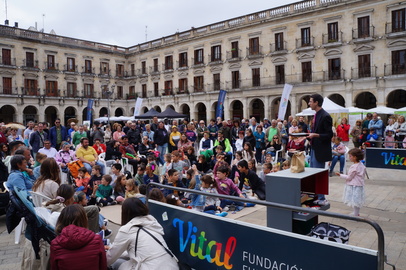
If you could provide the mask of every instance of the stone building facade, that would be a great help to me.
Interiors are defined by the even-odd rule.
[[[88,98],[94,99],[94,117],[107,115],[107,90],[114,84],[114,92],[111,98],[111,116],[132,115],[136,98],[144,98],[142,112],[152,108],[163,111],[169,106],[179,112],[187,114],[193,119],[209,120],[214,117],[219,89],[227,90],[224,106],[224,118],[230,119],[254,116],[258,118],[276,118],[284,83],[292,84],[293,88],[287,114],[294,114],[307,107],[309,95],[319,93],[346,107],[355,106],[368,109],[380,105],[398,108],[406,106],[406,2],[390,0],[383,1],[363,0],[308,0],[259,12],[196,28],[127,48],[67,37],[20,29],[4,25],[0,26],[0,48],[2,52],[0,64],[0,121],[14,121],[23,122],[30,120],[53,122],[56,117],[85,119]]]

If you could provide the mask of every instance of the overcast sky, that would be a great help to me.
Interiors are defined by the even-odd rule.
[[[178,31],[182,32],[194,27],[198,27],[239,16],[295,2],[298,1],[266,0],[256,0],[252,1],[242,0],[206,0],[202,1],[190,0],[66,0],[2,0],[0,24],[4,24],[6,17],[5,3],[7,2],[7,16],[12,26],[15,22],[19,22],[19,28],[27,29],[37,22],[39,31],[44,26],[45,32],[49,33],[53,29],[59,35],[127,47],[146,41],[145,31],[147,25],[147,39],[151,40],[174,34]]]

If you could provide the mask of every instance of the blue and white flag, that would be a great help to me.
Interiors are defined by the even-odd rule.
[[[137,116],[141,115],[140,114],[141,107],[142,105],[143,99],[138,97],[135,104],[134,113],[134,117]]]
[[[278,117],[276,118],[283,120],[285,117],[286,111],[289,103],[289,99],[291,91],[293,87],[293,86],[289,84],[285,84],[281,99],[279,106]]]
[[[87,110],[87,115],[86,119],[91,122],[92,120],[92,109],[94,101],[93,99],[88,99]]]
[[[224,109],[224,105],[225,97],[227,92],[224,90],[220,90],[219,93],[218,101],[216,111],[216,118],[219,117],[221,117],[223,120]]]

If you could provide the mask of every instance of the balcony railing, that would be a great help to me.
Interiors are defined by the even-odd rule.
[[[204,60],[204,55],[203,57],[196,59],[198,58],[192,58],[192,64],[193,62],[192,68],[201,67],[205,65]]]
[[[84,66],[82,66],[82,73],[87,74],[95,74],[95,69],[94,67],[90,68],[88,68]]]
[[[40,88],[22,88],[22,95],[33,96],[40,96]]]
[[[262,46],[255,46],[251,47],[247,47],[246,50],[247,57],[252,59],[253,58],[257,58],[264,57],[263,50]]]
[[[0,65],[3,66],[16,66],[16,60],[15,58],[3,57],[0,56]]]
[[[125,72],[123,71],[124,70],[116,69],[115,73],[116,71],[116,77],[117,77],[121,78],[125,76]]]
[[[39,70],[39,64],[38,60],[29,61],[25,59],[23,59],[23,64],[22,68],[25,69]]]
[[[194,93],[200,93],[205,92],[205,86],[203,85],[194,85],[190,87],[192,88],[190,89],[193,89]]]
[[[242,50],[240,49],[233,50],[233,48],[231,51],[227,51],[226,54],[226,58],[228,62],[239,61],[243,60],[242,59]]]
[[[102,76],[110,76],[111,69],[110,71],[110,69],[100,68],[100,72],[99,75]]]
[[[11,87],[3,87],[1,88],[1,92],[0,94],[11,95],[16,95],[17,93],[17,89],[15,89]]]
[[[174,68],[173,70],[173,63],[163,63],[162,66],[162,70],[165,72],[173,72]]]
[[[51,63],[45,62],[45,71],[50,72],[58,72],[59,70],[59,63]]]
[[[210,92],[215,91],[219,91],[220,89],[224,89],[225,83],[220,81],[219,82],[209,83],[207,85],[205,89],[206,89],[206,91]]]
[[[219,64],[223,63],[222,58],[221,52],[219,55],[209,55],[209,57],[208,57],[210,60],[209,65],[218,64]]]
[[[152,75],[156,75],[160,73],[159,68],[159,66],[151,66],[150,68],[149,66],[150,74]]]
[[[127,94],[127,98],[126,96],[127,100],[129,100],[136,99],[138,96],[136,93],[131,93]]]
[[[61,92],[61,90],[59,89],[45,89],[45,96],[50,97],[59,97]]]
[[[386,76],[397,75],[401,75],[406,74],[406,65],[404,64],[395,64],[389,65],[385,64],[384,67],[384,75]]]
[[[65,65],[64,66],[64,72],[77,72],[78,70],[78,65],[73,66]]]
[[[368,78],[372,77],[376,77],[376,73],[377,67],[375,66],[369,66],[371,67],[357,68],[351,68],[351,78],[353,79]]]
[[[343,40],[342,39],[343,33],[344,32],[340,31],[335,34],[330,33],[330,34],[327,33],[322,35],[322,44],[325,45],[336,45],[342,44]]]
[[[363,28],[353,29],[352,30],[352,38],[355,39],[369,39],[374,37],[375,35],[374,30],[375,32],[375,28],[372,24],[371,26]]]
[[[173,89],[164,89],[163,93],[163,97],[164,96],[174,95]]]
[[[137,73],[136,71],[137,76],[143,77],[147,77],[148,76],[147,69],[139,68],[141,69],[137,69]]]
[[[90,90],[92,91],[83,91],[83,97],[86,98],[95,98],[95,95],[94,90]],[[103,92],[102,95],[103,97]]]
[[[280,43],[276,43],[270,44],[270,53],[273,54],[283,54],[288,52],[288,45],[287,41],[284,41]]]
[[[385,34],[391,37],[391,36],[396,37],[406,36],[406,26],[404,23],[400,23],[394,24],[388,22],[385,26]]]
[[[76,89],[72,89],[70,90],[66,90],[65,93],[65,97],[72,98],[74,98],[78,96],[78,95],[77,91],[78,92]]]
[[[181,87],[175,88],[176,95],[177,94],[189,94],[189,90],[187,89],[190,89],[186,86],[187,87],[179,88]]]
[[[299,49],[314,47],[314,42],[315,38],[312,36],[313,37],[305,38],[296,39],[296,49],[301,50]]]
[[[177,61],[177,65],[176,65],[178,69],[182,70],[183,69],[188,69],[188,62],[187,60],[183,62],[181,62]]]
[[[327,72],[325,72],[325,79],[326,81],[337,80],[341,80],[345,79],[345,70],[343,69],[339,69],[341,70],[330,70]]]

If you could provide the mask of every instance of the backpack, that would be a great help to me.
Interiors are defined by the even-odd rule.
[[[77,178],[78,176],[78,170],[82,167],[84,167],[83,163],[81,162],[83,161],[78,160],[76,161],[74,161],[67,164],[68,167],[71,175],[73,178]]]

